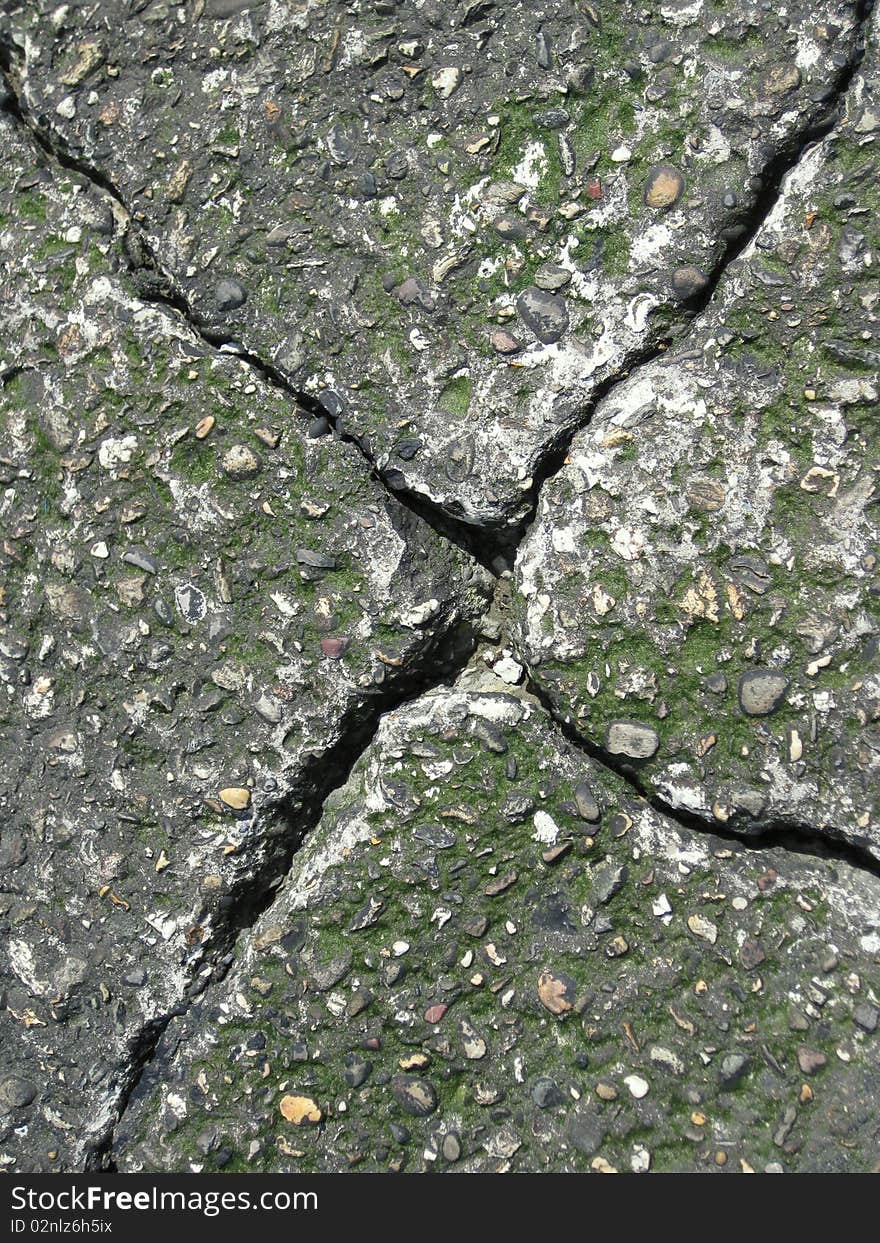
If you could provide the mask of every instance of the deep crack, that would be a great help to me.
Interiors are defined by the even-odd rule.
[[[507,563],[503,545],[472,525],[459,520],[420,494],[395,487],[379,468],[365,441],[346,430],[342,415],[315,395],[296,388],[278,367],[249,350],[232,336],[211,331],[201,322],[172,276],[164,269],[115,185],[88,161],[74,157],[39,126],[29,114],[15,83],[15,50],[0,40],[0,73],[7,92],[6,101],[0,101],[0,109],[16,119],[49,159],[86,180],[100,193],[112,199],[121,252],[142,301],[162,306],[182,317],[190,330],[210,349],[234,355],[252,369],[266,385],[284,393],[302,420],[324,417],[340,440],[351,445],[359,452],[374,479],[394,502],[422,518],[439,536],[468,553],[493,575],[499,573]]]
[[[580,733],[566,716],[560,712],[544,689],[526,668],[527,688],[557,725],[567,741],[594,762],[600,764],[627,782],[637,795],[656,811],[687,830],[706,836],[713,836],[748,850],[763,850],[778,847],[810,857],[837,860],[880,879],[880,860],[870,850],[843,836],[840,829],[829,825],[820,830],[797,821],[778,818],[753,818],[746,815],[733,815],[725,822],[710,821],[673,805],[645,788],[640,779],[638,765],[615,756]]]
[[[298,809],[294,810],[291,796],[260,813],[285,825],[275,842],[274,852],[248,884],[235,894],[234,905],[230,908],[184,998],[168,1012],[145,1025],[135,1043],[110,1129],[91,1145],[86,1160],[86,1169],[111,1169],[106,1163],[113,1146],[115,1130],[169,1023],[176,1017],[183,1017],[208,984],[222,979],[232,962],[237,939],[248,932],[274,900],[277,887],[289,871],[296,853],[314,828],[320,823],[326,802],[332,793],[346,784],[354,768],[375,737],[384,715],[396,711],[442,685],[452,685],[474,651],[475,641],[471,628],[465,625],[452,632],[445,632],[433,647],[422,653],[422,668],[408,671],[408,685],[398,684],[378,693],[365,713],[363,706],[351,709],[340,724],[338,739],[309,770],[312,784],[305,790],[296,790]]]
[[[535,521],[544,484],[561,470],[575,437],[588,426],[601,403],[636,371],[661,357],[673,344],[679,349],[685,347],[692,330],[712,301],[729,268],[750,246],[779,201],[784,181],[797,167],[808,150],[831,133],[839,123],[845,97],[864,57],[866,26],[875,0],[863,0],[858,13],[859,28],[852,57],[837,81],[825,115],[813,124],[794,147],[781,150],[766,168],[752,208],[726,246],[704,289],[686,304],[687,313],[671,335],[655,339],[634,352],[619,370],[597,385],[582,416],[546,446],[533,477],[528,510],[519,523],[502,538],[502,549],[512,565],[518,550]]]
[[[98,168],[71,155],[30,117],[16,86],[15,49],[0,42],[0,70],[9,96],[0,105],[25,128],[49,159],[85,178],[114,203],[125,259],[145,301],[163,305],[180,316],[207,347],[238,356],[268,385],[284,392],[302,418],[327,417],[336,435],[355,446],[392,503],[426,521],[438,535],[468,552],[495,574],[510,568],[536,517],[543,485],[560,471],[575,436],[588,425],[601,402],[638,369],[654,361],[673,343],[680,345],[711,302],[728,269],[750,245],[777,202],[783,182],[801,160],[807,148],[834,130],[842,101],[861,62],[865,44],[860,33],[853,57],[838,78],[824,117],[793,147],[779,153],[765,171],[754,205],[735,237],[731,237],[704,291],[686,307],[687,315],[673,337],[655,340],[633,354],[623,367],[598,385],[583,415],[545,448],[532,480],[527,514],[512,529],[463,522],[420,493],[391,484],[364,442],[347,431],[340,415],[291,384],[280,370],[232,338],[206,329],[147,244],[117,188]],[[90,1149],[85,1168],[114,1168],[111,1155],[116,1126],[172,1018],[185,1014],[210,981],[222,978],[231,963],[236,941],[248,932],[273,901],[277,887],[307,835],[319,824],[328,797],[347,782],[354,768],[375,737],[383,714],[400,708],[439,686],[454,682],[474,648],[473,636],[447,632],[422,658],[422,668],[407,673],[407,685],[394,684],[378,693],[366,709],[351,710],[340,726],[339,740],[314,763],[311,784],[296,812],[283,802],[268,812],[283,819],[286,826],[273,856],[237,898],[215,935],[207,956],[182,1001],[168,1013],[144,1026],[131,1053],[125,1082],[121,1085],[113,1124]],[[755,851],[777,846],[808,856],[842,861],[880,878],[880,863],[866,848],[841,840],[840,831],[830,827],[823,832],[804,824],[736,818],[718,825],[670,805],[644,790],[637,768],[619,760],[585,737],[557,710],[524,661],[530,694],[544,707],[570,744],[626,781],[651,807],[682,827]],[[867,0],[858,13],[862,32],[873,5]]]

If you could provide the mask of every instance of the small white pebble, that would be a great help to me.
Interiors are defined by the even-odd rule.
[[[493,671],[498,678],[510,685],[516,685],[522,680],[523,674],[523,667],[516,661],[510,657],[506,656],[495,662],[493,666]]]
[[[634,1173],[644,1173],[649,1171],[651,1162],[651,1153],[642,1145],[636,1145],[633,1150],[630,1163],[631,1169]]]
[[[623,1081],[632,1095],[636,1099],[641,1099],[645,1097],[649,1090],[649,1085],[647,1081],[637,1074],[632,1074],[625,1077]]]

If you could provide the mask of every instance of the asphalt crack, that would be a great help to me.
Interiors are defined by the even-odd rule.
[[[37,123],[29,113],[16,83],[16,51],[0,40],[0,75],[7,97],[0,96],[0,109],[13,118],[28,134],[46,158],[87,181],[101,195],[110,200],[119,251],[138,294],[145,303],[161,306],[178,316],[210,350],[233,355],[246,364],[265,385],[286,394],[302,424],[323,417],[338,439],[353,446],[360,454],[371,476],[395,503],[417,515],[441,537],[467,553],[494,575],[507,565],[501,544],[485,538],[481,529],[455,518],[422,495],[394,486],[379,467],[366,442],[346,429],[341,413],[320,398],[293,385],[279,368],[251,351],[232,336],[212,331],[204,326],[175,280],[163,267],[114,183],[88,161],[74,157]]]
[[[529,692],[556,724],[568,742],[591,760],[617,775],[631,787],[635,794],[654,810],[682,828],[706,837],[714,837],[744,849],[759,851],[780,847],[794,853],[813,858],[839,861],[880,879],[880,860],[870,850],[844,837],[839,828],[829,825],[820,830],[798,821],[775,818],[756,818],[734,814],[725,822],[713,822],[672,804],[646,789],[640,779],[638,765],[615,756],[580,733],[566,716],[560,713],[546,692],[534,678],[526,665],[526,684]]]
[[[89,1144],[83,1168],[113,1173],[115,1169],[112,1153],[116,1129],[171,1020],[184,1016],[209,984],[220,983],[234,960],[236,944],[270,907],[301,846],[322,819],[328,798],[347,783],[355,766],[373,742],[383,717],[404,707],[441,686],[454,684],[476,647],[476,635],[468,623],[440,634],[435,644],[424,651],[418,668],[409,670],[407,678],[379,692],[367,708],[352,708],[340,724],[338,740],[310,767],[310,786],[269,806],[261,813],[265,820],[281,826],[271,855],[250,880],[235,893],[234,901],[216,927],[207,948],[203,943],[199,958],[192,963],[193,977],[184,997],[168,1011],[145,1024],[132,1047],[122,1080],[114,1085],[116,1100],[110,1125]]]
[[[674,345],[681,346],[714,297],[729,268],[752,243],[780,197],[783,184],[811,146],[832,132],[839,120],[842,103],[864,54],[862,33],[850,62],[839,76],[822,119],[768,167],[753,207],[722,255],[705,290],[689,304],[677,332],[649,342],[597,387],[582,416],[546,446],[534,473],[525,516],[514,527],[502,528],[459,521],[425,495],[391,484],[364,441],[346,430],[340,413],[291,384],[279,369],[229,337],[206,329],[146,241],[116,186],[98,169],[71,154],[30,116],[16,85],[16,50],[0,42],[0,70],[7,94],[0,107],[20,123],[48,160],[84,178],[111,202],[123,259],[144,300],[174,312],[212,350],[235,354],[267,385],[284,392],[302,421],[325,417],[335,436],[356,447],[372,477],[383,487],[389,503],[425,521],[441,538],[468,552],[494,575],[508,577],[519,548],[534,523],[544,485],[561,470],[575,436],[589,425],[601,402],[636,371],[654,361]],[[123,1079],[115,1086],[113,1117],[105,1131],[90,1144],[84,1168],[114,1171],[113,1150],[116,1128],[172,1019],[184,1015],[209,984],[220,982],[233,961],[235,948],[274,900],[276,891],[306,837],[319,825],[329,796],[348,782],[353,769],[375,739],[382,717],[457,679],[476,648],[475,634],[448,630],[421,657],[420,667],[375,695],[366,709],[352,710],[341,725],[338,739],[313,766],[311,786],[296,808],[283,801],[266,811],[285,825],[274,854],[241,892],[196,963],[187,993],[175,1007],[145,1024],[131,1050]],[[538,701],[570,744],[594,762],[617,774],[650,806],[679,826],[751,851],[781,846],[800,854],[843,862],[880,878],[880,862],[865,848],[840,840],[839,830],[778,821],[733,820],[717,825],[672,806],[644,789],[636,769],[585,738],[552,704],[523,659],[527,691]],[[861,32],[874,5],[869,0],[860,7]]]
[[[866,28],[875,0],[865,0],[858,8],[858,31],[851,60],[842,70],[823,116],[801,134],[798,143],[780,151],[767,167],[753,205],[726,246],[705,287],[684,306],[686,314],[673,332],[654,339],[635,351],[619,370],[597,385],[581,417],[547,445],[534,472],[527,512],[502,540],[500,550],[512,565],[518,549],[535,523],[543,486],[560,471],[576,436],[589,426],[598,408],[611,393],[637,371],[666,354],[673,345],[678,349],[686,349],[688,339],[713,300],[729,269],[752,244],[779,201],[784,183],[814,145],[830,135],[839,124],[846,95],[864,57]]]

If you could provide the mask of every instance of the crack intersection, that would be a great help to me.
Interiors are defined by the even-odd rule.
[[[731,265],[748,249],[776,204],[784,183],[811,145],[833,132],[845,96],[861,62],[865,42],[860,34],[852,59],[840,76],[824,116],[767,167],[757,199],[738,236],[730,239],[705,289],[688,305],[675,333],[647,343],[597,387],[581,415],[544,447],[531,486],[527,511],[519,522],[507,529],[460,521],[423,494],[393,485],[362,439],[346,431],[341,413],[290,383],[282,371],[232,338],[209,330],[200,322],[182,291],[150,248],[116,186],[100,170],[71,155],[53,133],[47,133],[28,112],[17,83],[17,49],[0,41],[0,72],[8,95],[0,104],[29,134],[47,159],[83,177],[112,203],[117,238],[124,260],[143,300],[175,313],[212,350],[236,355],[267,385],[285,393],[300,421],[325,419],[335,437],[354,446],[373,479],[383,487],[388,503],[421,518],[440,536],[471,555],[502,584],[511,576],[517,553],[536,520],[544,485],[560,471],[576,435],[589,425],[597,409],[616,387],[671,348],[685,348],[689,333],[712,302]],[[455,683],[477,646],[477,635],[446,633],[434,648],[423,653],[419,666],[374,697],[367,712],[353,710],[340,724],[338,740],[316,762],[312,786],[297,812],[282,802],[267,812],[285,823],[280,846],[237,900],[207,951],[197,963],[185,997],[166,1014],[150,1020],[140,1032],[118,1091],[109,1129],[89,1146],[85,1169],[114,1170],[113,1149],[116,1129],[172,1018],[184,1015],[208,985],[222,980],[234,958],[235,947],[269,907],[302,842],[319,824],[329,796],[347,783],[356,764],[374,741],[383,715],[412,703],[428,692]],[[622,762],[581,734],[553,703],[534,677],[514,638],[506,633],[495,646],[511,645],[526,670],[526,687],[571,745],[624,780],[651,807],[681,827],[753,851],[779,846],[813,857],[837,859],[880,878],[880,863],[868,850],[841,840],[834,827],[821,832],[806,825],[777,821],[716,824],[672,806],[644,789],[636,767]],[[867,0],[859,12],[862,32],[873,5]]]

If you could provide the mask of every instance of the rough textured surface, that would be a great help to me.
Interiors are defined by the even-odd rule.
[[[681,351],[648,364],[610,394],[572,445],[565,466],[542,492],[538,519],[520,550],[517,568],[523,652],[551,704],[591,741],[637,763],[639,782],[673,806],[746,829],[777,820],[809,825],[880,853],[880,591],[877,493],[878,435],[877,127],[880,78],[874,45],[849,95],[845,117],[831,136],[804,156],[748,251],[728,269],[715,299]]]
[[[678,827],[635,798],[624,783],[565,743],[535,702],[494,691],[435,692],[383,720],[379,733],[298,857],[279,897],[257,924],[220,989],[209,989],[183,1022],[173,1021],[117,1137],[120,1169],[442,1169],[487,1170],[691,1169],[870,1169],[878,1157],[880,1043],[860,1025],[861,1008],[878,987],[880,879],[779,849],[754,852]],[[290,1096],[311,1100],[320,1121],[298,1124],[285,1119],[280,1103]]]
[[[0,726],[3,732],[4,1010],[4,1054],[42,1090],[13,1121],[26,1123],[24,1141],[34,1160],[55,1148],[69,1161],[102,1131],[144,1027],[178,1002],[245,892],[274,878],[296,836],[298,813],[326,790],[313,761],[363,729],[405,679],[408,690],[455,649],[455,632],[482,606],[483,572],[409,513],[398,509],[367,475],[355,450],[328,437],[308,440],[302,415],[239,360],[215,353],[165,311],[139,302],[120,273],[110,211],[72,177],[47,169],[1,115],[0,250],[4,303],[0,356],[0,458],[3,579],[0,603]]]
[[[12,1170],[872,1170],[880,1157],[880,702],[877,492],[878,20],[867,3],[566,3],[290,0],[130,0],[62,5],[14,0],[0,14],[0,997],[0,1168]]]
[[[791,0],[771,13],[759,5],[674,1],[652,10],[635,3],[395,3],[287,2],[64,6],[43,0],[13,10],[8,26],[25,53],[20,71],[27,109],[54,139],[107,176],[142,226],[151,249],[205,327],[243,342],[307,392],[324,396],[394,480],[469,518],[501,524],[521,517],[541,453],[582,416],[595,386],[682,323],[684,305],[703,291],[730,243],[740,237],[775,162],[795,153],[814,124],[827,117],[835,86],[854,56],[855,3]]]

